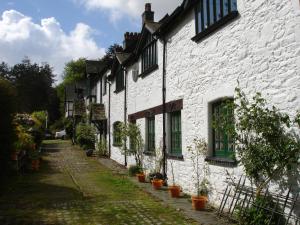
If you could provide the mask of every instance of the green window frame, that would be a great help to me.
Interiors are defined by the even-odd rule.
[[[102,91],[102,95],[105,96],[107,92],[107,76],[104,76],[103,78],[103,82],[102,89],[103,87]]]
[[[181,125],[181,111],[177,111],[175,112],[171,112],[170,115],[170,154],[176,156],[181,156],[182,154],[182,143],[181,138],[182,140]]]
[[[146,129],[147,140],[146,138],[147,142],[147,147],[146,151],[153,152],[155,151],[155,117],[153,116],[154,117],[149,117],[146,119],[147,123],[146,127],[147,131]]]
[[[117,147],[120,147],[122,144],[122,142],[120,134],[120,128],[121,122],[118,121],[114,123],[113,126],[113,145]]]
[[[216,124],[215,128],[212,128],[213,140],[213,157],[229,158],[233,158],[234,156],[234,147],[232,139],[224,130]],[[226,101],[219,101],[217,102],[212,104],[212,108],[213,118],[216,123],[226,117],[233,121],[233,112],[229,112],[227,108],[225,107]],[[232,101],[234,100],[229,100]]]
[[[196,30],[196,34],[198,34],[204,31],[208,28],[224,18],[225,17],[233,12],[237,12],[237,0],[198,0],[198,4],[196,5],[195,12]]]
[[[157,65],[157,42],[155,38],[154,40],[153,34],[152,36],[149,32],[148,35],[146,39],[146,43],[141,56],[142,60],[142,73],[150,69],[156,65]]]

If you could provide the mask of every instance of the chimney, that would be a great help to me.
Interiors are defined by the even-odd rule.
[[[133,50],[134,47],[137,42],[139,37],[139,33],[132,33],[126,32],[124,35],[123,48],[125,52],[129,52]]]
[[[145,6],[145,10],[143,14],[142,15],[142,24],[143,26],[145,22],[148,21],[153,22],[154,20],[154,13],[151,9],[151,3],[146,3]]]

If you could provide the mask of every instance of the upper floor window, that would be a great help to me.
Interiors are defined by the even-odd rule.
[[[115,91],[118,92],[123,90],[125,86],[124,83],[124,72],[121,66],[122,65],[119,65],[118,70],[116,72],[116,87]]]
[[[219,101],[217,102],[212,104],[212,109],[214,124],[215,122],[214,128],[212,128],[213,142],[213,156],[217,157],[228,158],[233,158],[234,156],[234,150],[232,138],[220,127],[222,126],[218,126],[218,121],[222,121],[225,119],[228,121],[232,121],[233,123],[233,112],[228,110],[229,109],[225,107],[226,101]]]
[[[157,66],[157,43],[156,38],[155,40],[152,34],[151,36],[150,32],[147,36],[146,43],[141,56],[142,62],[142,73],[155,66],[156,64]]]
[[[220,21],[225,17],[233,12],[237,12],[237,0],[198,0],[198,3],[196,7],[196,34],[200,33],[208,28],[213,25]]]
[[[103,96],[106,95],[107,91],[107,76],[103,76],[102,85],[102,94]]]

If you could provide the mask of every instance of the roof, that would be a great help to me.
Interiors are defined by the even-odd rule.
[[[106,64],[100,61],[92,60],[86,60],[86,71],[87,75],[99,74],[105,69],[106,65]]]
[[[119,63],[122,65],[129,59],[132,54],[130,53],[120,52],[116,52],[116,57]]]

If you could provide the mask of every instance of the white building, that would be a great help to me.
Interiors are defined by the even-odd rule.
[[[226,186],[226,170],[234,176],[239,176],[244,172],[233,160],[229,141],[216,136],[211,125],[211,117],[224,97],[234,98],[234,89],[239,85],[242,90],[250,96],[260,91],[264,98],[284,112],[295,115],[300,106],[300,6],[298,0],[216,0],[202,1],[185,0],[173,13],[156,22],[150,4],[146,4],[143,20],[143,25],[139,34],[126,33],[124,40],[124,51],[116,54],[116,59],[113,66],[104,70],[97,86],[97,101],[105,105],[108,124],[107,138],[112,159],[128,166],[135,163],[133,157],[126,157],[120,153],[119,140],[113,135],[116,123],[129,121],[139,123],[145,142],[146,169],[154,169],[155,162],[154,149],[161,152],[165,147],[167,154],[166,176],[170,177],[170,162],[174,162],[175,181],[188,193],[194,193],[193,168],[187,146],[191,145],[195,137],[206,139],[210,150],[205,160],[209,162],[210,173],[209,177],[212,187],[211,202],[218,203]],[[165,123],[165,142],[163,138],[164,130]]]

